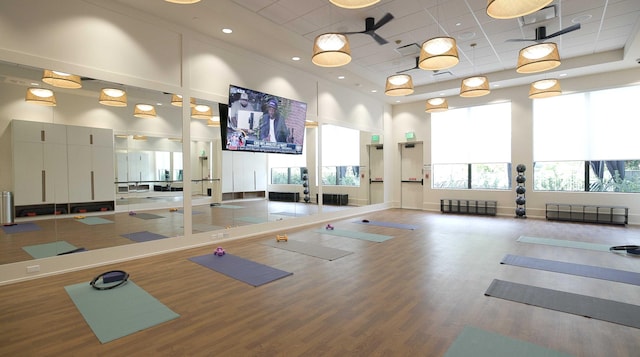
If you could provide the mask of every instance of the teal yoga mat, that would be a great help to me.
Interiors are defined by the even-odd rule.
[[[68,252],[78,248],[65,241],[56,241],[56,242],[34,245],[21,247],[35,259],[50,257],[55,256],[61,253]]]
[[[457,337],[444,356],[445,357],[467,357],[469,356],[480,357],[571,357],[569,355],[524,341],[512,338],[477,328],[466,326]]]
[[[574,241],[557,239],[536,237],[520,236],[517,240],[518,242],[538,244],[572,248],[583,249],[587,250],[602,251],[609,252],[609,248],[613,245],[608,245],[592,243]]]
[[[335,229],[331,230],[323,229],[318,229],[313,232],[317,233],[344,237],[363,240],[371,241],[379,243],[394,238],[391,236],[355,231]]]
[[[113,289],[100,291],[92,288],[87,282],[66,286],[65,289],[83,317],[101,343],[106,343],[111,341],[176,318],[181,316],[174,312],[134,283],[130,279],[126,284]]]
[[[77,219],[77,221],[88,225],[92,225],[107,224],[114,223],[113,221],[98,217],[86,217],[81,219]]]
[[[279,242],[274,239],[261,242],[262,244],[281,249],[311,256],[331,261],[352,254],[352,252],[305,242],[290,240],[282,242]]]
[[[241,217],[237,217],[236,220],[255,224],[268,222],[268,219],[259,217],[248,216],[245,216]]]

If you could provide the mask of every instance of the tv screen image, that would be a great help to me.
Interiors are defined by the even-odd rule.
[[[229,85],[229,100],[228,105],[220,104],[222,146],[223,150],[292,154],[302,154],[307,106],[307,103],[233,85]]]

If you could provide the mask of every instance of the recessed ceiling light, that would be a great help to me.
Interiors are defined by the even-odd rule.
[[[339,75],[341,76],[336,77],[341,80],[345,78],[345,76],[343,75]]]
[[[222,31],[223,33],[227,34],[231,34],[233,32],[232,29],[227,28],[223,28]]]
[[[591,19],[593,15],[587,14],[573,18],[571,21],[573,23],[582,23],[587,21]]]
[[[458,39],[463,40],[469,40],[475,37],[476,35],[476,33],[472,31],[467,31],[459,34],[457,35]]]
[[[374,89],[370,91],[373,93],[377,93],[377,91],[378,90]]]
[[[293,61],[299,61],[301,58],[297,56],[295,56],[291,58]]]
[[[456,26],[461,26],[461,23],[459,22],[454,25]]]
[[[563,73],[559,74],[560,77],[564,77],[567,76],[567,73]]]
[[[399,100],[394,101],[397,103],[398,103],[402,102]]]
[[[500,87],[500,84],[493,84],[494,87]]]

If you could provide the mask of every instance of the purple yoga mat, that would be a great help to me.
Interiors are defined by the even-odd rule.
[[[9,226],[1,226],[3,230],[6,234],[12,234],[25,232],[36,231],[42,230],[41,229],[37,224],[29,222],[25,223],[21,223]]]
[[[292,273],[277,269],[236,256],[227,253],[222,256],[211,254],[190,258],[189,260],[213,270],[256,287],[285,277],[294,274]]]
[[[143,231],[139,232],[124,234],[122,236],[137,242],[143,242],[155,240],[160,239],[167,238],[167,236],[162,235],[146,231]]]

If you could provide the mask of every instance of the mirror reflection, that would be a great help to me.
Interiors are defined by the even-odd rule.
[[[306,122],[303,129],[304,147],[301,155],[223,151],[220,108],[230,104],[192,97],[187,101],[176,95],[80,77],[80,88],[55,86],[42,80],[44,70],[8,63],[0,63],[1,88],[0,105],[0,166],[0,190],[11,193],[15,210],[11,224],[0,229],[0,264],[74,253],[184,235],[185,220],[190,218],[193,234],[312,215],[317,213],[382,202],[382,145],[372,144],[372,133]],[[187,156],[183,151],[183,104],[189,105],[190,129]],[[192,217],[184,217],[184,193],[190,194]],[[48,70],[60,82],[70,75]],[[319,139],[321,129],[326,131],[323,141]],[[325,159],[319,170],[319,154]],[[347,151],[356,153],[348,157],[342,154]]]

